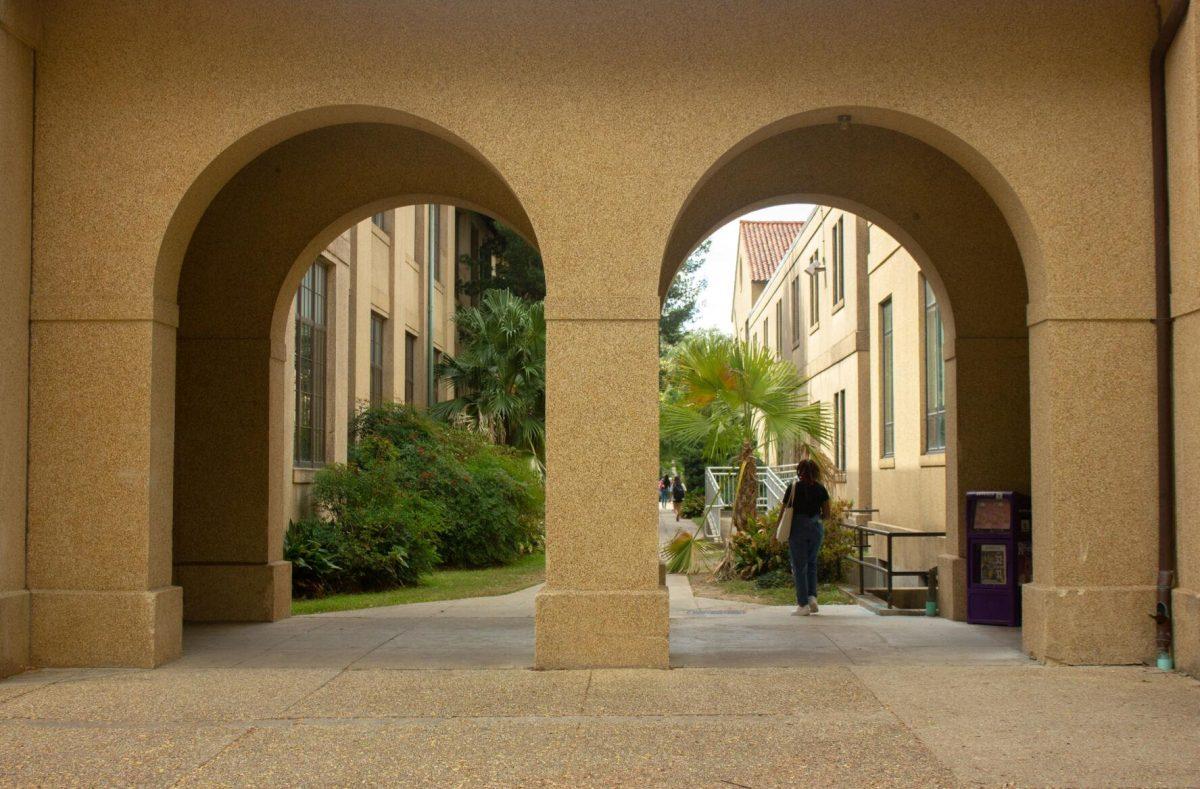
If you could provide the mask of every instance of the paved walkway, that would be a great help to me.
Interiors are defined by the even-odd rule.
[[[853,606],[825,606],[818,617],[790,618],[787,609],[694,598],[685,578],[672,577],[672,662],[681,670],[526,671],[532,657],[532,589],[501,597],[291,618],[274,624],[188,627],[184,658],[158,670],[43,670],[0,681],[0,784],[231,785],[235,784],[666,785],[702,786],[1043,784],[1200,786],[1200,682],[1143,668],[1050,668],[1021,656],[1014,631],[923,618],[877,617]]]

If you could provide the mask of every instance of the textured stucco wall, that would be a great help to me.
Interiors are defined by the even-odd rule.
[[[29,290],[31,258],[32,159],[34,52],[5,27],[0,26],[0,174],[0,282],[0,411],[0,513],[0,677],[14,671],[28,663],[28,597],[25,570],[26,488],[29,352]]]
[[[1181,29],[1167,63],[1169,184],[1172,272],[1172,309],[1175,337],[1174,373],[1175,377],[1176,470],[1178,535],[1177,544],[1178,567],[1177,586],[1174,595],[1175,657],[1178,668],[1200,675],[1200,396],[1200,211],[1200,63],[1200,20],[1193,9]]]
[[[227,523],[207,519],[209,562],[246,561],[266,568],[279,556],[276,540],[242,537],[241,526],[279,517],[265,481],[283,442],[266,406],[283,386],[275,298],[295,283],[290,270],[311,239],[359,207],[405,196],[489,209],[537,239],[548,271],[549,582],[539,607],[539,666],[665,664],[666,594],[657,584],[653,506],[642,493],[657,470],[654,401],[658,298],[689,248],[732,213],[763,202],[800,198],[853,208],[930,258],[956,308],[957,338],[948,372],[963,422],[962,457],[947,456],[947,495],[989,480],[1034,479],[1037,581],[1027,592],[1026,646],[1037,656],[1074,662],[1144,660],[1153,590],[1153,502],[1095,484],[1121,474],[1134,489],[1152,489],[1154,460],[1146,58],[1158,18],[1153,1],[962,3],[933,0],[884,0],[871,4],[561,3],[536,0],[504,4],[396,2],[370,5],[371,24],[341,1],[167,2],[149,16],[139,3],[46,2],[37,91],[30,508],[47,661],[157,660],[172,653],[163,623],[176,603],[160,569],[169,567],[172,519],[200,523],[199,501],[180,486],[232,484]],[[138,635],[137,649],[73,649],[52,637],[74,620],[105,611],[107,631]],[[318,132],[307,155],[259,156],[283,139],[340,121],[401,124],[425,134],[387,135],[358,126],[353,141]],[[988,386],[999,362],[1005,376],[1031,377],[1031,405],[994,410]],[[115,375],[128,386],[92,386],[69,401],[55,394],[69,383]],[[61,491],[64,468],[94,468],[86,486]],[[831,158],[813,158],[837,143],[835,118],[845,111],[855,120]],[[90,535],[120,535],[133,549],[94,551]],[[231,453],[247,459],[246,473],[211,474]],[[247,191],[217,193],[251,160]],[[204,381],[232,368],[225,392],[207,392]],[[375,172],[360,172],[348,159],[382,154]],[[193,425],[206,422],[222,440],[209,443]],[[177,288],[188,248],[195,267]],[[489,58],[462,58],[464,40]],[[245,253],[224,253],[219,237]],[[279,574],[250,580],[279,585]]]

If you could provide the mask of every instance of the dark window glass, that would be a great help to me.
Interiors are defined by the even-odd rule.
[[[817,325],[819,321],[820,298],[819,291],[819,273],[816,269],[819,264],[819,252],[814,252],[811,258],[810,263],[811,271],[809,275],[809,299],[810,303],[809,326],[812,327]]]
[[[778,357],[782,358],[784,349],[783,330],[783,299],[782,296],[776,304],[775,314],[776,326],[776,353]]]
[[[943,327],[938,303],[930,285],[925,281],[924,295],[925,322],[924,326],[925,400],[925,439],[927,452],[944,452],[946,442],[945,407],[945,378],[943,354]]]
[[[834,426],[835,464],[837,469],[844,471],[847,467],[846,405],[846,394],[844,389],[834,394]]]
[[[791,279],[791,318],[792,338],[794,344],[798,343],[800,338],[801,320],[801,307],[800,284],[799,276]]]
[[[370,402],[372,407],[377,407],[383,403],[383,374],[385,318],[376,313],[371,312],[370,359]]]
[[[844,265],[845,261],[844,246],[844,216],[833,226],[832,243],[832,277],[833,303],[838,304],[844,300],[845,292],[845,282]]]
[[[405,357],[404,361],[405,367],[404,392],[405,403],[413,404],[415,393],[415,379],[417,344],[417,338],[413,334],[405,332]]]
[[[391,233],[391,212],[380,212],[373,215],[371,220],[373,224],[381,230],[390,235]]]
[[[441,363],[443,355],[441,351],[434,349],[434,370],[435,382],[432,389],[435,403],[440,401],[441,388],[439,384],[436,380],[436,376],[438,375],[438,369]]]
[[[440,216],[440,207],[432,204],[429,208],[429,231],[431,242],[430,254],[432,258],[434,280],[442,283],[441,247]]]
[[[319,465],[325,462],[325,431],[326,333],[327,268],[317,262],[306,273],[297,293],[295,330],[296,410],[294,446],[295,464],[300,465]]]
[[[414,244],[413,257],[418,266],[422,265],[426,258],[425,239],[426,239],[425,216],[425,207],[421,205],[414,205]]]
[[[892,302],[890,298],[880,304],[881,370],[882,428],[882,454],[886,457],[894,456],[894,418],[893,347]]]

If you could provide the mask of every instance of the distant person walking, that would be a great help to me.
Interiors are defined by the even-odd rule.
[[[679,475],[675,475],[671,483],[671,497],[673,504],[676,522],[681,519],[683,502],[686,494],[686,487]]]
[[[788,541],[790,560],[796,592],[797,608],[793,615],[807,616],[818,612],[817,594],[818,590],[817,565],[819,552],[824,536],[823,520],[830,516],[830,500],[827,490],[819,481],[820,469],[812,459],[804,459],[798,463],[796,480],[788,486],[784,496],[784,513],[790,508],[792,517]]]
[[[663,475],[658,481],[659,505],[661,509],[666,508],[670,500],[671,479],[669,475]]]

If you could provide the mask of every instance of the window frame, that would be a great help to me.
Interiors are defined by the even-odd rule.
[[[370,338],[369,373],[370,377],[369,400],[371,407],[376,408],[383,404],[384,369],[384,354],[387,318],[372,309],[370,313]]]
[[[844,225],[845,215],[842,215],[832,227],[831,281],[832,299],[832,311],[836,312],[845,305],[845,229]]]
[[[834,393],[834,463],[837,470],[843,472],[847,471],[848,459],[848,445],[846,433],[847,426],[846,415],[846,391],[842,389]]]
[[[435,284],[444,285],[443,277],[444,273],[441,258],[442,249],[441,242],[441,213],[439,205],[431,204],[428,211],[428,231],[431,244],[430,254]]]
[[[820,286],[819,279],[820,255],[819,250],[815,250],[810,257],[809,275],[809,303],[810,307],[809,322],[810,333],[820,326]]]
[[[417,345],[418,337],[410,332],[405,331],[405,349],[404,396],[406,404],[413,406],[416,392],[415,385]]]
[[[294,403],[293,466],[314,468],[322,466],[327,462],[327,393],[329,280],[330,269],[322,260],[318,259],[305,274],[295,295]],[[310,349],[306,358],[305,348]]]
[[[883,458],[895,458],[895,406],[894,375],[894,309],[891,295],[879,302],[880,372],[880,390],[881,438],[880,453]]]
[[[923,368],[922,373],[923,449],[925,454],[943,454],[946,450],[946,424],[944,342],[944,326],[940,313],[940,305],[928,281],[922,276],[922,305],[923,309],[922,332],[922,350]],[[932,337],[931,330],[936,326],[937,338]]]

